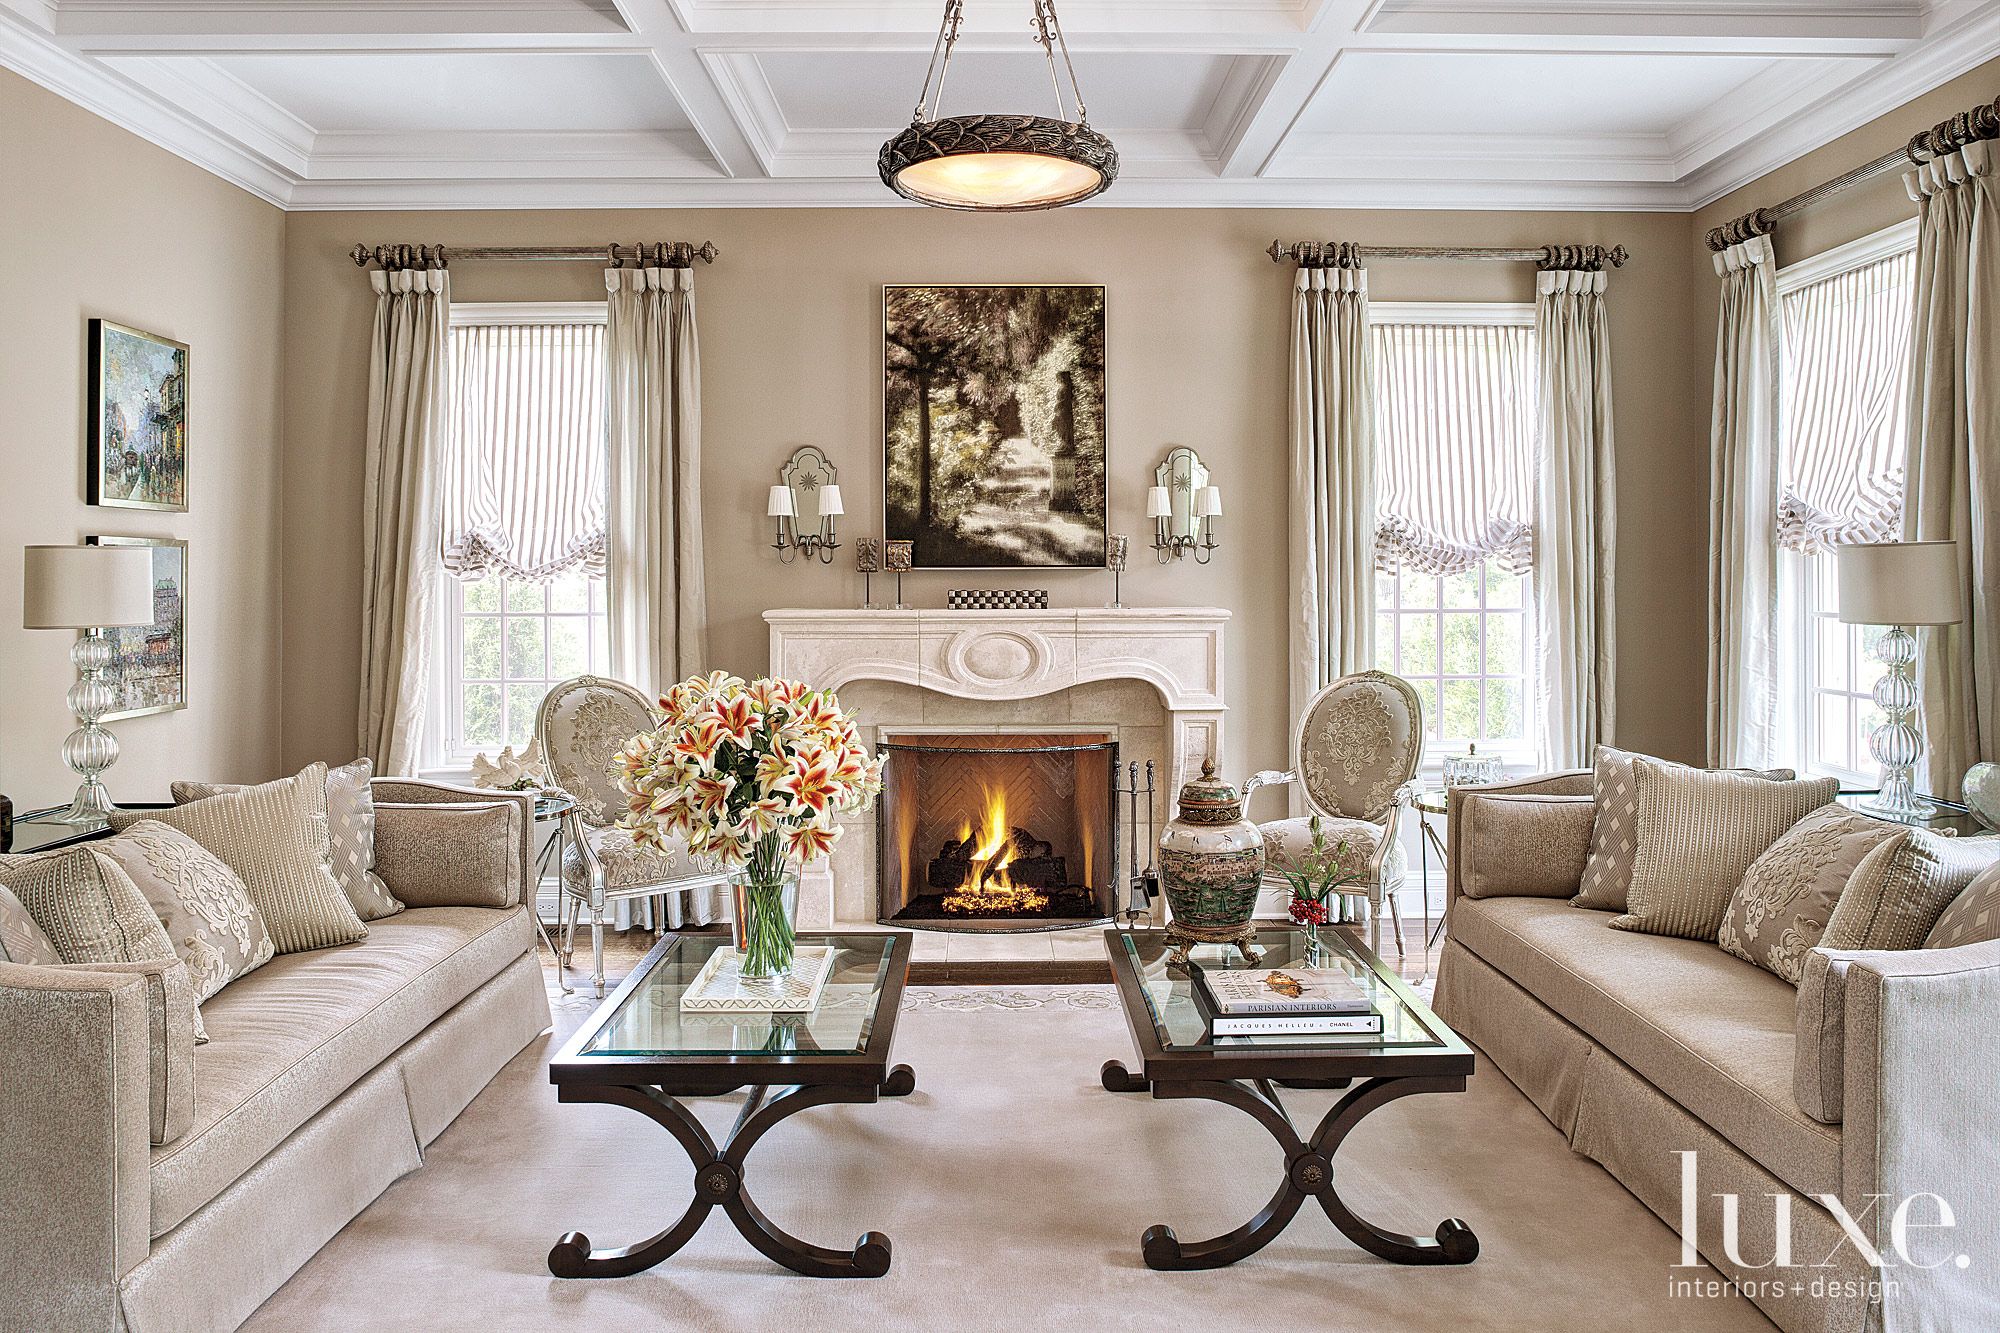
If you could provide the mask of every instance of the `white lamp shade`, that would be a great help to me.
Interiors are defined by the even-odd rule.
[[[796,517],[791,489],[784,484],[770,486],[767,504],[767,517]]]
[[[1151,518],[1171,517],[1172,509],[1168,489],[1163,486],[1153,486],[1148,488],[1146,517]]]
[[[152,553],[148,547],[31,545],[24,548],[23,627],[34,628],[85,629],[152,625],[154,619]]]
[[[1197,495],[1196,513],[1198,517],[1209,517],[1222,516],[1223,510],[1219,488],[1212,486],[1201,487]]]
[[[820,487],[818,493],[818,512],[821,517],[830,517],[844,514],[843,502],[840,487],[836,484],[828,484]]]
[[[1836,548],[1839,618],[1843,623],[1866,625],[1935,625],[1959,623],[1963,616],[1958,548],[1955,540],[1847,545]]]

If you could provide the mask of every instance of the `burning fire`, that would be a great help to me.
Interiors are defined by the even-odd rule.
[[[1015,855],[1004,793],[987,788],[977,846],[971,856],[966,877],[958,887],[944,896],[942,906],[948,912],[969,914],[1004,910],[1037,911],[1048,908],[1048,895],[1033,888],[1013,885],[1007,870]],[[961,824],[960,841],[974,837],[971,823]]]

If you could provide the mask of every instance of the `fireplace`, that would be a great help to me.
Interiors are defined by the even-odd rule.
[[[880,921],[904,927],[952,931],[1019,931],[1057,929],[1104,920],[1110,915],[1115,877],[1117,743],[1105,732],[1057,733],[890,733],[877,746],[887,758],[878,818]]]

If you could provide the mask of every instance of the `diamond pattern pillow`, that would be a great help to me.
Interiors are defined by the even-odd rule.
[[[396,899],[376,870],[375,834],[376,814],[371,785],[372,761],[365,757],[327,771],[325,796],[330,847],[330,864],[335,878],[362,921],[381,919],[402,911],[406,905]],[[170,784],[175,804],[185,804],[211,796],[243,790],[241,784],[218,784],[181,781]]]
[[[92,845],[118,863],[139,889],[164,926],[177,956],[186,964],[198,1004],[274,956],[274,945],[264,920],[240,876],[187,835],[157,820],[143,819],[116,835]]]
[[[59,965],[63,960],[53,943],[16,896],[8,889],[0,886],[0,960],[26,965]]]
[[[1902,832],[1900,826],[1872,818],[1837,804],[1828,804],[1801,819],[1752,863],[1731,899],[1716,939],[1726,952],[1762,967],[1798,987],[1806,956],[1820,940],[1838,900],[1856,868],[1872,849]]]
[[[1925,940],[1925,948],[1945,948],[2000,939],[2000,863],[1980,872],[1946,908]]]
[[[1572,905],[1597,910],[1626,911],[1629,888],[1638,856],[1638,790],[1633,765],[1639,754],[1601,745],[1596,748],[1593,772],[1594,826],[1580,891],[1572,900]],[[1796,775],[1792,769],[1772,769],[1760,774],[1770,780],[1792,780]],[[1668,765],[1668,761],[1648,759],[1655,764]]]

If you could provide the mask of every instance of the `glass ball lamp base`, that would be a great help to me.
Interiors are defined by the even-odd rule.
[[[1919,693],[1913,670],[1917,654],[1916,641],[1906,628],[1895,626],[1882,636],[1876,653],[1888,670],[1877,682],[1872,694],[1885,719],[1870,735],[1869,748],[1882,773],[1880,790],[1874,798],[1859,804],[1862,812],[1901,822],[1924,822],[1935,816],[1938,807],[1915,791],[1914,773],[1925,752],[1924,736],[1916,721]]]

